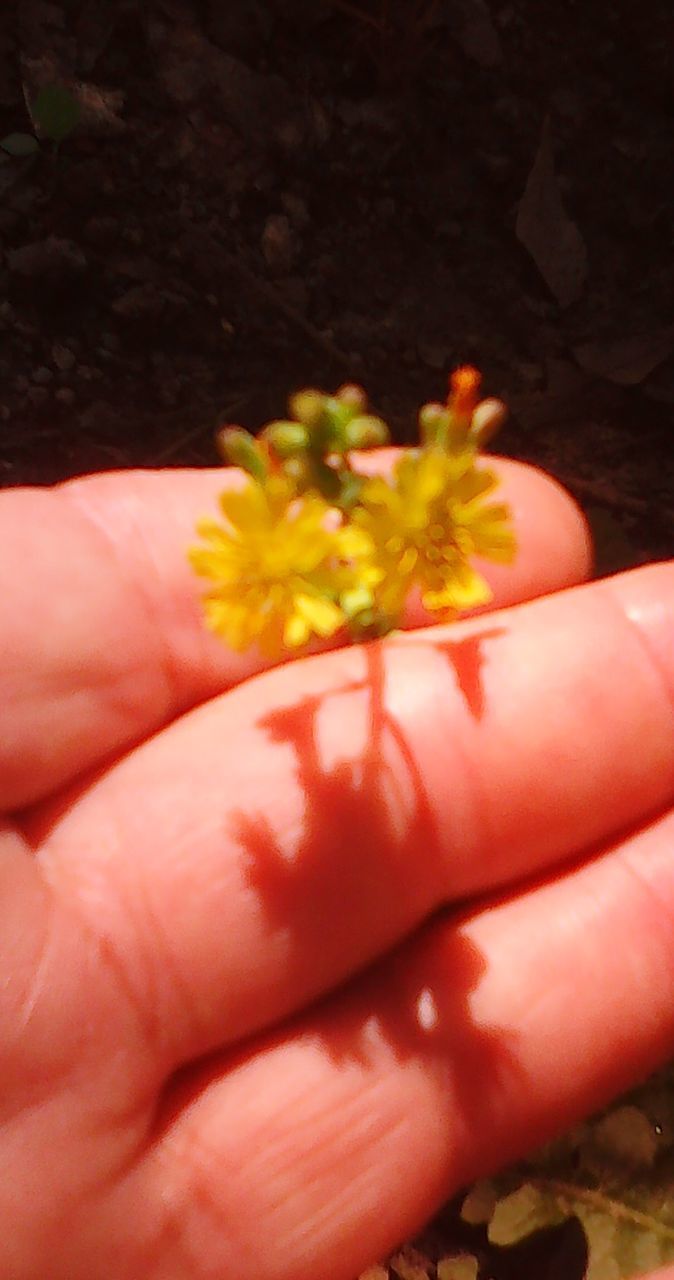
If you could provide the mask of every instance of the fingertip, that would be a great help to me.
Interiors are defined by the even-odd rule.
[[[559,590],[589,580],[595,567],[592,537],[588,522],[580,506],[559,481],[534,465],[498,457],[495,462],[502,481],[503,496],[509,502],[520,538],[520,559],[526,558],[529,568],[539,575],[542,569],[550,585],[545,590]]]

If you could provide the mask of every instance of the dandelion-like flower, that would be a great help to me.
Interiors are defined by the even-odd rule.
[[[494,471],[476,466],[474,452],[449,453],[438,447],[410,452],[399,461],[391,484],[379,476],[369,479],[359,494],[359,504],[352,514],[353,523],[370,538],[374,546],[374,562],[382,573],[374,592],[377,605],[388,618],[398,618],[412,584],[420,587],[423,606],[449,620],[459,611],[487,602],[491,597],[490,587],[470,562],[476,556],[509,564],[515,556],[516,546],[507,505],[484,501],[499,483]]]
[[[259,482],[251,478],[241,490],[229,489],[218,498],[226,526],[211,519],[201,519],[196,529],[207,545],[190,549],[189,560],[197,573],[213,582],[204,599],[207,626],[241,652],[256,642],[265,655],[275,657],[304,645],[312,636],[331,637],[346,621],[339,596],[378,578],[378,571],[367,561],[373,545],[366,533],[351,526],[334,527],[335,515],[319,494],[311,492],[298,497],[291,481],[280,473]]]

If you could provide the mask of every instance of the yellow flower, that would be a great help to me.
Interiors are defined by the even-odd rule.
[[[389,617],[398,617],[412,584],[420,586],[424,607],[449,619],[458,611],[487,602],[491,597],[490,587],[469,562],[474,555],[508,564],[514,558],[516,547],[508,506],[484,501],[499,483],[494,471],[477,467],[471,449],[452,455],[437,447],[407,453],[396,466],[392,484],[379,477],[369,479],[359,495],[359,504],[352,514],[353,523],[370,537],[374,545],[374,562],[383,573],[375,592],[376,605]]]
[[[242,489],[222,492],[219,501],[227,526],[210,519],[202,519],[196,529],[208,545],[191,549],[188,557],[196,572],[214,582],[204,598],[207,625],[237,650],[244,650],[257,641],[262,652],[273,657],[304,645],[312,635],[330,637],[347,621],[338,601],[341,594],[378,576],[365,560],[372,548],[366,533],[350,527],[325,527],[331,510],[318,493],[308,493],[297,499],[291,480],[278,473],[260,482],[251,478]]]

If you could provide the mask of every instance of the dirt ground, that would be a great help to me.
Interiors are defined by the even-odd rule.
[[[412,438],[416,406],[444,395],[448,372],[464,360],[482,368],[486,393],[503,395],[513,412],[498,448],[551,470],[578,497],[593,521],[603,570],[641,563],[674,553],[674,274],[671,167],[674,138],[674,15],[667,0],[564,0],[181,0],[6,0],[0,16],[0,136],[35,131],[35,101],[43,85],[65,86],[79,104],[80,123],[57,150],[42,135],[39,150],[26,158],[0,151],[0,484],[49,483],[91,469],[211,465],[215,427],[233,421],[254,428],[283,413],[288,392],[306,383],[332,389],[347,379],[361,381],[401,442]]]
[[[507,397],[513,418],[498,447],[550,469],[588,506],[606,567],[670,555],[674,546],[674,261],[672,257],[671,152],[674,130],[674,19],[662,0],[607,5],[551,0],[273,0],[220,3],[215,0],[22,0],[5,6],[0,24],[0,135],[33,129],[29,110],[43,84],[65,85],[81,102],[81,121],[56,154],[46,138],[35,156],[0,156],[0,477],[3,484],[44,483],[93,468],[207,464],[214,459],[213,428],[227,420],[254,427],[282,413],[289,390],[306,383],[332,388],[348,378],[362,381],[400,440],[411,439],[417,404],[443,395],[449,369],[467,359],[484,370],[486,391]]]

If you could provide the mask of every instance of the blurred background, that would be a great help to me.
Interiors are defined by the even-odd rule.
[[[674,134],[674,14],[665,0],[607,3],[547,0],[126,0],[19,0],[2,8],[0,36],[0,484],[45,483],[95,468],[212,464],[214,428],[229,421],[255,428],[284,412],[288,391],[307,383],[334,390],[344,380],[360,380],[400,441],[412,439],[418,403],[445,396],[448,372],[459,362],[472,361],[484,372],[485,393],[505,396],[513,416],[497,447],[548,468],[569,486],[590,514],[605,569],[665,556],[674,550],[674,295],[672,149]]]

